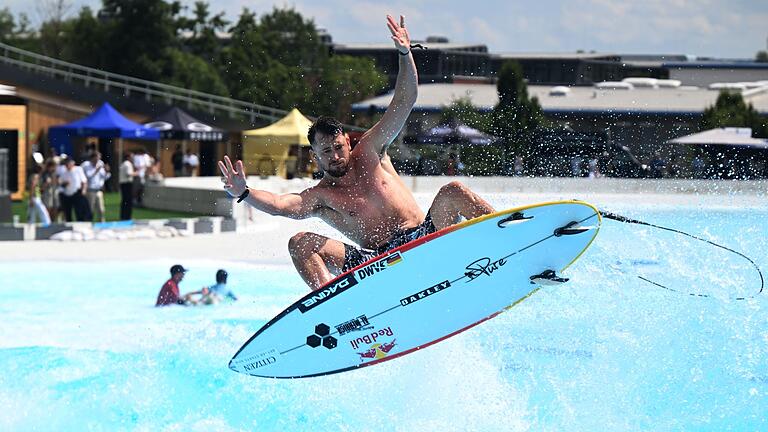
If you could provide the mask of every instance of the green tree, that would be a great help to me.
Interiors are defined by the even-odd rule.
[[[166,48],[163,54],[164,60],[162,74],[164,83],[172,85],[223,96],[228,95],[228,91],[226,86],[216,70],[211,64],[200,57],[176,48]]]
[[[300,67],[307,71],[315,70],[321,66],[328,55],[328,49],[321,43],[315,26],[312,20],[304,19],[302,15],[291,8],[274,8],[272,12],[262,16],[259,22],[259,29],[264,41],[264,47],[268,56],[289,67]]]
[[[441,124],[461,123],[473,128],[483,131],[489,130],[489,116],[479,111],[473,104],[470,97],[466,96],[454,100],[451,105],[443,108],[440,119]]]
[[[547,123],[537,98],[529,98],[521,67],[518,62],[508,61],[503,64],[498,74],[497,91],[500,100],[491,113],[490,126],[489,132],[500,140],[504,148],[503,155],[496,155],[488,160],[494,169],[509,164],[514,155],[523,155],[527,153],[534,142],[536,131]]]
[[[355,102],[374,95],[384,89],[387,82],[386,77],[377,70],[372,59],[350,57],[352,56],[334,56],[325,62],[322,72],[311,102],[313,106],[312,112],[322,115],[332,115],[344,122],[351,121],[351,105]]]
[[[768,138],[768,118],[760,115],[751,103],[746,103],[740,93],[731,91],[721,91],[714,106],[708,107],[704,112],[699,126],[701,131],[721,127],[748,127],[752,129],[752,133],[754,137]]]
[[[510,61],[503,64],[498,76],[497,91],[500,100],[491,113],[491,132],[498,137],[511,149],[515,151],[521,151],[531,144],[534,133],[539,127],[545,124],[542,110],[537,98],[530,98],[527,91],[527,86],[524,80],[521,66],[516,62]]]
[[[105,68],[105,47],[103,41],[104,31],[104,27],[95,16],[90,8],[86,6],[81,9],[77,16],[63,23],[62,30],[63,34],[59,37],[63,44],[63,50],[58,57],[71,62],[97,68]]]
[[[345,121],[349,120],[351,103],[382,90],[385,82],[371,60],[340,56],[329,57],[328,48],[320,43],[314,24],[292,9],[276,9],[257,20],[254,13],[245,8],[236,23],[229,29],[231,36],[228,46],[222,49],[218,69],[233,97],[265,105],[287,109],[296,107],[309,114],[322,114],[335,115]]]
[[[30,31],[30,23],[26,14],[20,14],[18,20],[16,20],[8,7],[0,8],[0,41],[7,43],[17,44],[20,38],[25,38]]]
[[[768,51],[767,51],[762,50],[757,52],[755,59],[756,62],[768,62]]]
[[[103,45],[105,52],[105,62],[104,67],[108,70],[145,79],[161,81],[164,68],[162,54],[168,48],[179,48],[179,42],[177,35],[178,26],[177,17],[182,8],[178,1],[168,3],[162,0],[104,0],[101,15],[105,17]]]
[[[194,54],[202,58],[208,62],[216,61],[222,44],[217,33],[222,32],[231,23],[224,18],[224,12],[211,16],[208,3],[196,0],[192,18],[180,17],[176,20],[180,30],[189,32],[189,34],[183,36],[185,46]]]
[[[503,149],[497,146],[462,146],[460,152],[460,161],[464,164],[463,173],[469,175],[493,175],[502,171],[505,158]],[[444,107],[440,119],[440,124],[450,124],[457,123],[466,125],[484,132],[488,131],[490,127],[490,116],[479,111],[473,104],[469,97],[463,97],[453,101],[451,105]]]
[[[13,15],[8,7],[3,7],[5,8],[0,9],[0,41],[6,42],[10,40],[15,34],[16,27],[15,20]]]

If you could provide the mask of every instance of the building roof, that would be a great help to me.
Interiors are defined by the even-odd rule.
[[[419,43],[431,50],[452,50],[461,51],[480,52],[487,53],[487,46],[483,44],[461,43],[427,42],[421,41],[411,41],[414,43]],[[334,49],[338,51],[349,50],[358,50],[365,51],[372,50],[393,51],[397,48],[390,42],[386,43],[334,43]]]
[[[550,52],[518,52],[514,53],[492,53],[493,56],[503,59],[519,59],[542,60],[548,60],[593,59],[617,58],[621,55],[611,53],[563,52],[564,53]]]
[[[685,144],[708,145],[722,145],[768,149],[768,140],[751,137],[752,130],[749,128],[717,128],[681,137],[668,141],[671,144]]]
[[[675,115],[699,115],[708,107],[714,104],[720,92],[696,87],[660,88],[637,88],[630,90],[597,89],[593,87],[572,86],[566,96],[549,95],[554,86],[528,85],[528,91],[531,96],[537,97],[545,113],[551,114],[564,113],[625,113]],[[476,107],[483,111],[491,110],[498,102],[496,86],[492,84],[459,84],[442,83],[419,85],[419,93],[414,110],[425,112],[440,111],[457,99],[468,97]],[[353,105],[354,111],[368,111],[372,105],[379,111],[386,109],[393,95],[389,93],[384,95],[361,101]],[[763,114],[768,114],[768,86],[765,91],[752,93],[746,98],[748,103],[752,103],[757,111]]]
[[[666,62],[662,64],[663,67],[671,69],[768,69],[768,63],[763,62],[745,61],[693,61],[691,62]]]

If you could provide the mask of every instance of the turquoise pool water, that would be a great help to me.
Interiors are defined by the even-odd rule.
[[[208,431],[265,430],[348,431],[479,430],[591,431],[600,430],[768,430],[768,292],[743,302],[731,298],[754,293],[760,282],[748,262],[725,251],[663,232],[606,221],[594,245],[569,271],[570,284],[541,291],[503,315],[426,350],[364,370],[317,378],[291,381],[258,379],[230,372],[227,361],[253,332],[306,291],[291,268],[208,261],[183,262],[192,269],[181,286],[184,292],[212,283],[216,268],[225,267],[240,303],[203,308],[152,308],[158,290],[172,262],[108,262],[72,264],[61,262],[0,263],[0,407],[0,430],[78,431],[83,430]],[[764,269],[768,269],[768,210],[634,210],[627,215],[691,232],[734,248],[752,257]],[[639,274],[682,292],[672,292],[641,281]],[[708,294],[708,298],[688,296],[688,292]]]

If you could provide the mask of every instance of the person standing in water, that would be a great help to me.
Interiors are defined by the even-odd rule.
[[[382,118],[364,134],[353,150],[350,146],[350,140],[339,121],[328,117],[319,117],[309,129],[308,137],[314,157],[323,176],[318,184],[301,192],[280,195],[248,187],[242,161],[232,162],[227,155],[219,164],[225,189],[231,195],[266,213],[297,219],[318,217],[357,243],[358,247],[311,232],[300,232],[290,239],[288,248],[296,269],[312,290],[318,289],[339,274],[349,270],[382,253],[459,222],[460,218],[472,219],[495,211],[492,206],[461,183],[454,181],[442,186],[425,216],[412,194],[393,167],[387,149],[402,129],[417,99],[418,77],[404,16],[398,22],[391,16],[387,16],[387,24],[399,58],[399,70],[392,100]]]
[[[180,295],[179,284],[183,279],[187,270],[182,266],[177,264],[172,266],[170,270],[171,278],[164,283],[158,295],[156,302],[156,307],[172,305],[176,304],[181,305],[192,305],[197,304],[193,296],[198,295],[205,297],[208,293],[207,289],[203,288],[202,290],[188,293],[182,296]]]

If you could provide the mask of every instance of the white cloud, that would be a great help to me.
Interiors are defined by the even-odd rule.
[[[404,14],[413,39],[421,39],[429,35],[443,35],[456,42],[487,43],[491,51],[573,51],[580,48],[602,51],[629,52],[686,53],[729,57],[752,57],[756,50],[765,48],[765,40],[768,35],[768,1],[743,0],[584,0],[577,2],[566,0],[548,0],[526,1],[493,0],[469,2],[462,0],[395,0],[386,4],[374,1],[330,0],[321,2],[305,0],[209,0],[212,13],[224,10],[231,20],[235,20],[244,6],[258,14],[268,13],[274,7],[293,7],[329,32],[339,42],[385,42],[389,40],[384,18],[386,14]],[[4,0],[2,7],[8,6],[14,13],[25,12],[34,20],[35,0]],[[101,4],[101,0],[72,0],[73,12],[86,4],[97,10]],[[194,0],[182,0],[191,8]]]

